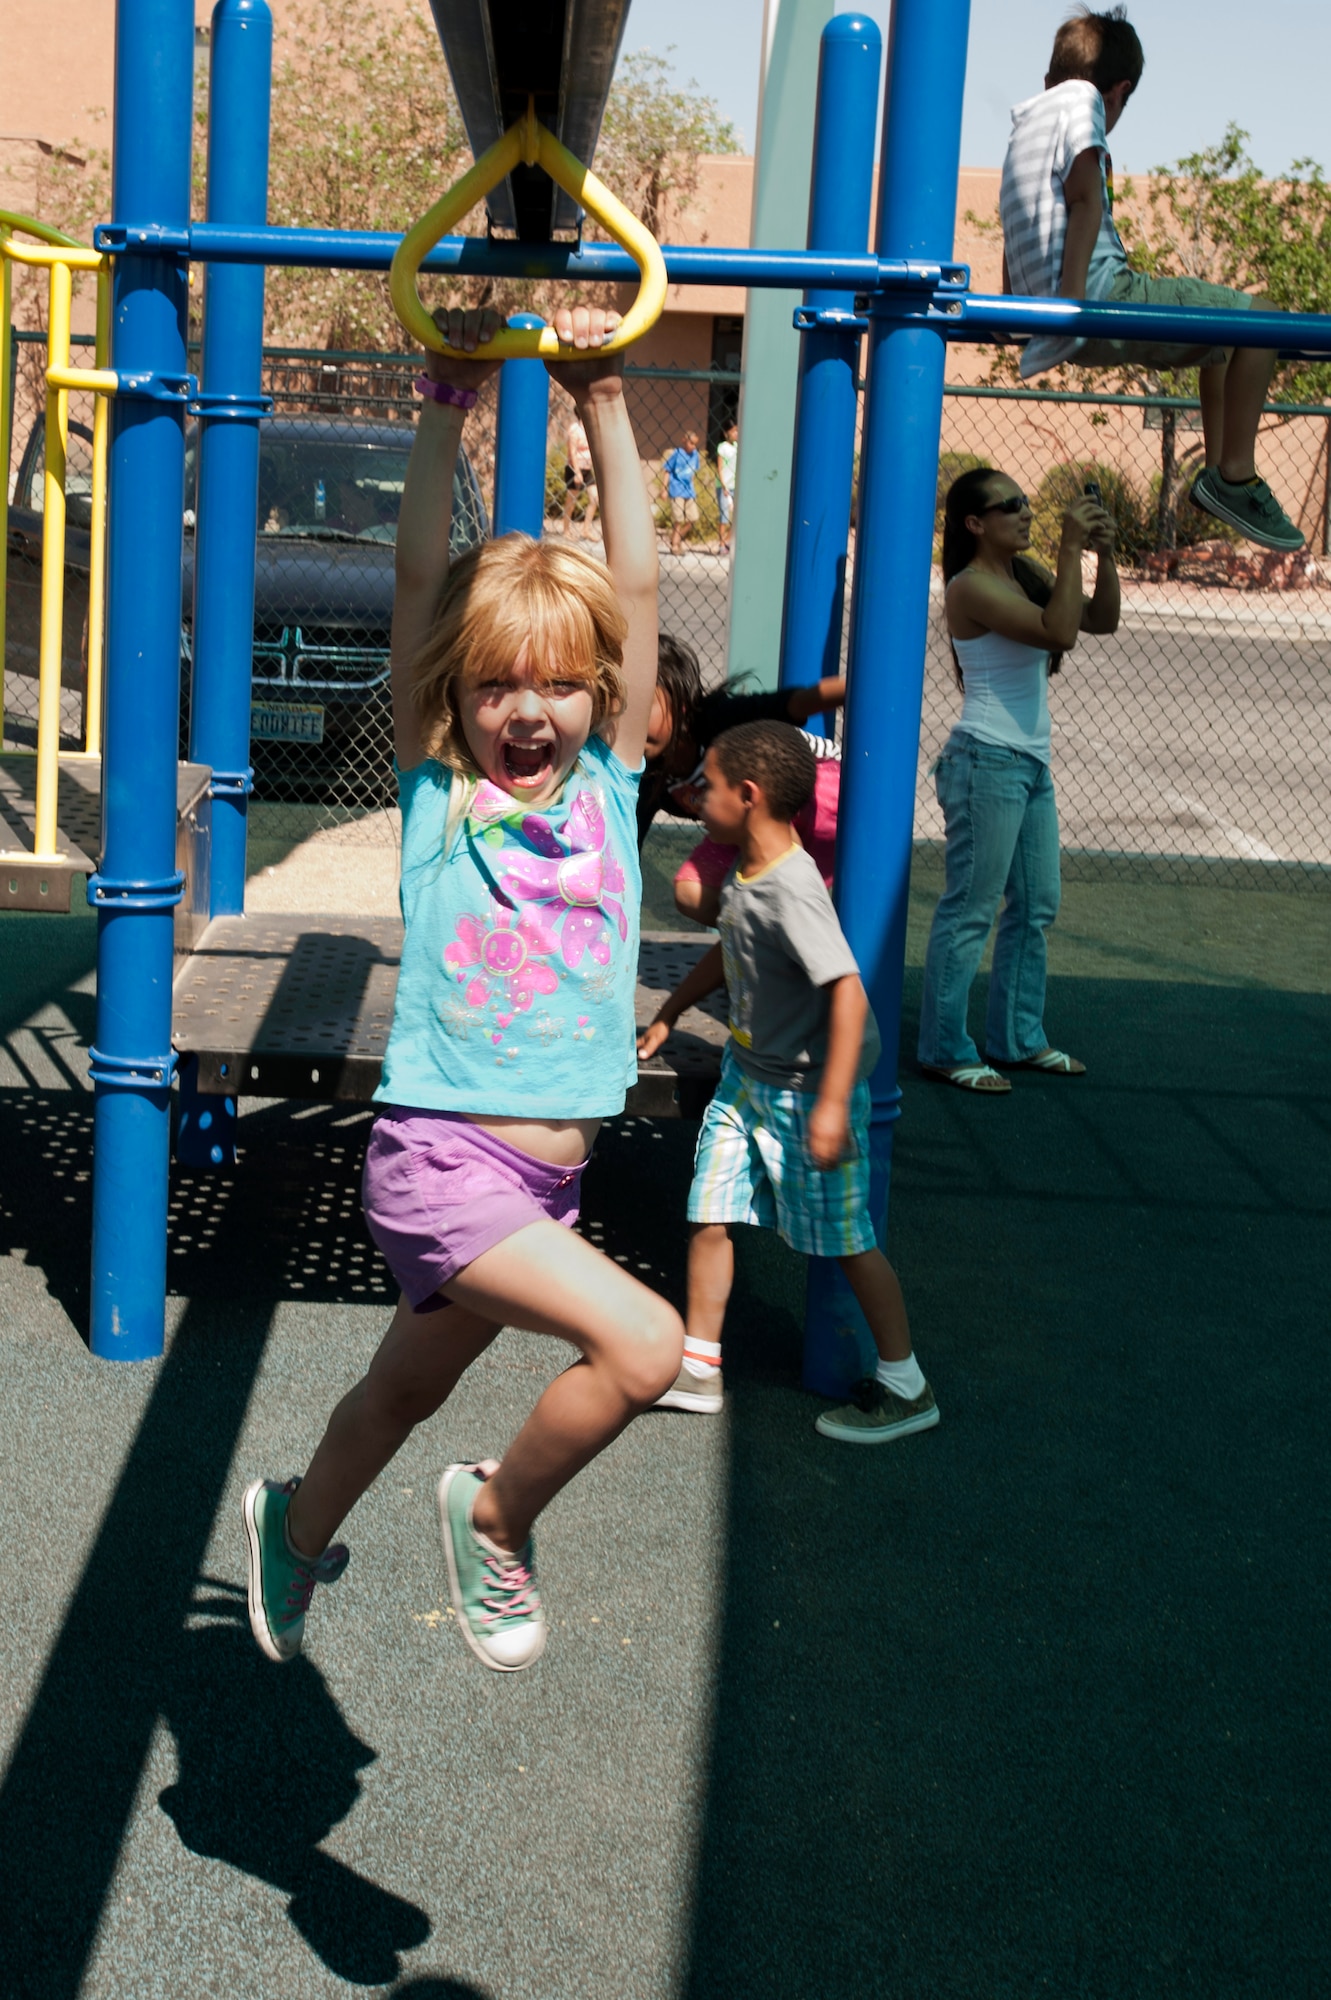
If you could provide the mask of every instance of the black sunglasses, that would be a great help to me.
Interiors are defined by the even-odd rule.
[[[980,510],[981,514],[995,511],[1008,515],[1015,516],[1028,507],[1030,503],[1026,495],[1019,493],[997,502],[990,503]]]

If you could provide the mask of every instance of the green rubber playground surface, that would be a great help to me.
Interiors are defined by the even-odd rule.
[[[0,918],[0,1599],[0,1962],[5,1998],[393,1994],[416,2000],[804,2000],[809,1997],[1313,1996],[1328,1964],[1326,1269],[1331,1258],[1331,900],[1325,892],[1126,882],[1107,866],[1102,880],[1069,883],[1051,950],[1050,1032],[1089,1063],[1084,1080],[1024,1076],[997,1102],[904,1076],[889,1225],[922,1359],[943,1410],[938,1430],[874,1451],[819,1439],[799,1378],[802,1266],[769,1239],[745,1239],[727,1340],[724,1418],[644,1417],[550,1509],[538,1542],[551,1645],[529,1675],[486,1675],[452,1631],[432,1490],[447,1460],[499,1450],[566,1351],[506,1333],[351,1517],[347,1576],[316,1598],[302,1660],[270,1668],[245,1629],[239,1496],[250,1477],[299,1469],[334,1398],[361,1373],[387,1316],[387,1283],[357,1216],[363,1112],[258,1103],[245,1113],[242,1166],[215,1177],[174,1173],[167,1357],[131,1368],[86,1354],[92,925],[86,918]],[[622,1122],[607,1129],[587,1181],[591,1236],[678,1297],[691,1130]],[[921,854],[913,894],[904,1047],[910,1053],[937,862]],[[672,852],[649,877],[646,922],[665,921]]]

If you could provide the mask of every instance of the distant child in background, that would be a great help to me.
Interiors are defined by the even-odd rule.
[[[575,415],[569,422],[566,432],[566,459],[564,474],[566,490],[562,519],[562,531],[566,536],[572,532],[574,509],[579,498],[586,499],[583,517],[584,530],[590,530],[595,520],[598,506],[598,494],[593,460],[585,428]]]
[[[733,420],[726,428],[722,439],[716,447],[718,524],[718,541],[720,553],[728,552],[734,522],[738,443],[738,424]]]
[[[874,1376],[860,1385],[849,1405],[820,1414],[815,1427],[825,1436],[863,1445],[892,1441],[937,1424],[940,1411],[914,1356],[900,1283],[876,1241],[869,1196],[869,1076],[880,1054],[878,1033],[857,968],[816,867],[801,846],[792,824],[815,784],[816,762],[802,734],[779,722],[747,722],[716,737],[706,755],[700,813],[711,837],[731,847],[736,859],[721,894],[718,941],[663,1005],[637,1044],[642,1059],[657,1053],[682,1012],[725,983],[730,1029],[719,1086],[701,1124],[689,1201],[688,1307],[683,1365],[660,1406],[714,1414],[722,1405],[721,1335],[735,1270],[731,1229],[736,1223],[772,1228],[798,1253],[836,1258],[866,1316],[880,1359]]]
[[[475,358],[429,353],[397,537],[391,663],[394,734],[402,813],[403,961],[364,1174],[365,1218],[401,1289],[400,1304],[364,1379],[337,1404],[303,1481],[254,1480],[244,1495],[251,1630],[270,1659],[295,1657],[314,1585],[335,1581],[348,1557],[330,1537],[417,1425],[437,1412],[469,1365],[512,1323],[569,1342],[581,1356],[552,1380],[502,1459],[449,1465],[437,1493],[452,1605],[465,1643],[489,1668],[513,1672],[538,1658],[548,1631],[535,1578],[531,1524],[550,1500],[677,1377],[684,1330],[668,1304],[575,1232],[581,1175],[602,1118],[619,1114],[636,1067],[633,1029],[641,887],[633,832],[640,763],[656,680],[658,562],[655,532],[623,391],[621,357],[596,354],[617,316],[583,308],[555,314],[555,333],[586,358],[547,364],[585,425],[604,501],[606,564],[557,540],[508,534],[448,563],[452,494],[466,411],[499,365],[483,354],[497,314],[439,314],[449,344]]]
[[[672,524],[670,554],[679,555],[691,529],[699,521],[699,509],[696,496],[695,481],[701,463],[698,434],[691,430],[685,432],[681,443],[665,457],[662,467],[670,506]]]
[[[1121,5],[1100,13],[1081,8],[1058,29],[1043,93],[1016,106],[999,194],[1004,241],[1003,290],[1024,295],[1176,306],[1275,310],[1269,300],[1190,277],[1148,277],[1130,269],[1125,248],[1114,225],[1112,165],[1106,144],[1140,79],[1145,64],[1141,44]],[[1198,365],[1206,463],[1190,489],[1194,505],[1262,546],[1281,551],[1299,550],[1305,541],[1255,470],[1257,429],[1277,357],[1274,351],[1112,340],[1076,340],[1052,334],[1026,343],[1019,369],[1024,380],[1067,360],[1091,368],[1130,364],[1166,368]]]
[[[718,733],[742,723],[766,719],[790,724],[797,729],[815,715],[840,707],[845,700],[845,677],[830,677],[805,687],[748,693],[731,682],[704,694],[698,657],[684,642],[663,633],[659,641],[657,686],[646,744],[647,765],[639,795],[638,829],[640,850],[658,810],[698,820],[705,752]],[[826,885],[831,886],[840,790],[840,748],[835,740],[801,732],[817,762],[814,790],[793,823],[802,844],[813,858]],[[708,838],[699,843],[678,871],[673,885],[679,913],[705,926],[715,923],[722,884],[734,861],[733,850]]]

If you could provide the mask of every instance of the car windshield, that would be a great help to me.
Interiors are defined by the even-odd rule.
[[[259,456],[258,524],[261,534],[394,542],[412,434],[406,431],[401,445],[334,437],[290,438],[264,436]],[[196,447],[191,443],[186,466],[186,492],[194,494]]]

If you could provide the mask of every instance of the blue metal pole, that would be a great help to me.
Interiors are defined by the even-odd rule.
[[[897,1063],[945,358],[945,340],[931,327],[901,325],[873,314],[871,320],[852,610],[850,661],[835,892],[843,926],[863,974],[882,1037],[883,1054],[872,1078],[871,1161],[875,1210],[885,1235],[893,1133],[900,1109]],[[947,261],[952,253],[970,0],[895,0],[889,40],[877,235],[880,255]],[[840,1326],[856,1323],[828,1296],[822,1329],[810,1329],[805,1359],[805,1384],[834,1395],[845,1385],[832,1366],[853,1344],[835,1337]]]
[[[795,320],[802,333],[780,672],[782,687],[798,685],[839,672],[853,479],[860,339],[867,322],[856,315],[853,292],[810,289]],[[808,239],[809,250],[862,253],[869,239],[876,122],[882,46],[878,25],[863,16],[835,16],[824,28],[821,41]],[[873,1341],[837,1264],[831,1259],[814,1258],[807,1268],[804,1376],[807,1384],[836,1394],[873,1369]]]
[[[211,915],[242,914],[244,908],[246,809],[252,774],[249,768],[250,701],[265,268],[210,265],[205,279],[197,519],[190,758],[212,766]],[[267,0],[219,0],[212,17],[207,204],[209,221],[266,223],[272,23]]]
[[[543,532],[549,404],[549,374],[540,359],[518,359],[505,362],[501,370],[498,396],[494,523],[496,536],[519,530],[539,540]],[[513,328],[537,328],[545,323],[538,315],[519,312],[506,321]]]
[[[779,685],[799,685],[838,673],[853,474],[859,345],[865,322],[855,316],[853,291],[808,290],[796,322],[802,330]],[[862,254],[869,235],[881,37],[876,23],[859,15],[838,15],[825,25],[821,39],[807,248]]]
[[[246,869],[247,804],[253,776],[249,761],[255,552],[265,271],[263,267],[208,266],[205,283],[198,475],[189,751],[191,760],[212,767],[210,916],[243,915]],[[210,222],[266,224],[272,27],[267,0],[219,0],[213,12],[210,51],[207,210]],[[213,1167],[235,1162],[235,1098],[199,1094],[194,1064],[185,1064],[180,1075],[176,1152],[182,1164]]]
[[[91,1345],[98,1356],[136,1361],[161,1354],[164,1340],[170,1095],[173,911],[182,887],[175,865],[187,284],[183,254],[119,258],[114,271],[112,362],[122,386],[112,403],[109,466],[107,700],[103,773],[104,850],[101,870],[89,883],[89,898],[99,910],[97,1026],[90,1067],[95,1082]],[[192,0],[118,0],[116,32],[113,212],[183,227],[189,216],[194,16]]]

